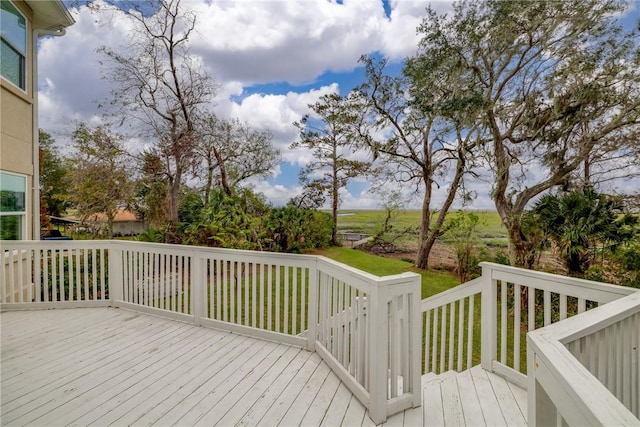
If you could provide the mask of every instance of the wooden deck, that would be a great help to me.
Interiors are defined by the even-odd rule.
[[[101,308],[5,312],[0,315],[1,341],[0,374],[1,425],[258,425],[351,426],[372,425],[364,407],[348,390],[317,354],[297,348],[196,326],[121,309]],[[526,392],[477,367],[460,374],[451,374],[423,380],[423,407],[392,416],[384,425],[526,425]]]

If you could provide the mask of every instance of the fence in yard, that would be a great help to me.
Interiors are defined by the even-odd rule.
[[[3,241],[2,285],[1,300],[3,310],[59,307],[106,306],[121,307],[303,347],[319,354],[369,410],[373,421],[382,422],[389,415],[420,404],[420,276],[411,273],[380,278],[322,257],[122,241]]]
[[[549,425],[563,419],[571,425],[582,425],[589,419],[613,425],[638,425],[640,370],[640,292],[635,289],[489,263],[482,263],[482,277],[421,301],[424,322],[423,349],[424,373],[440,373],[450,370],[462,371],[480,363],[485,370],[497,373],[529,390],[529,425]],[[565,372],[574,372],[581,381],[566,378]],[[597,403],[599,414],[591,411],[589,402]],[[635,416],[635,424],[625,424]],[[541,385],[545,391],[537,393]],[[550,412],[553,419],[547,417]]]

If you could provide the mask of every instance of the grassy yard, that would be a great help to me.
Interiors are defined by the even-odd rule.
[[[322,255],[337,261],[378,276],[384,276],[403,273],[404,272],[415,272],[421,275],[422,279],[422,297],[423,299],[451,288],[459,284],[459,282],[455,275],[447,272],[420,270],[413,268],[412,264],[405,261],[377,256],[369,254],[363,251],[340,247],[333,247],[316,252],[318,255]]]

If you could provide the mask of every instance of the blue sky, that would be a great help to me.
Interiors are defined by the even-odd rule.
[[[415,31],[429,2],[437,11],[451,11],[451,2],[447,0],[433,2],[411,0],[183,0],[184,6],[196,12],[198,19],[197,34],[191,42],[192,53],[201,57],[203,64],[217,80],[220,89],[211,107],[220,117],[236,117],[259,129],[270,129],[274,136],[274,144],[282,151],[283,161],[270,178],[252,182],[253,186],[275,204],[282,204],[301,190],[298,181],[298,170],[310,160],[310,154],[302,150],[289,151],[288,147],[298,134],[291,124],[310,112],[308,106],[324,94],[335,92],[345,94],[363,81],[363,70],[356,61],[363,54],[375,54],[390,57],[390,69],[399,73],[402,60],[414,53],[419,39]],[[126,36],[131,27],[121,14],[97,14],[83,6],[71,9],[76,22],[64,37],[43,39],[39,49],[40,127],[52,133],[60,145],[66,146],[75,123],[82,121],[92,125],[102,124],[104,111],[97,106],[108,100],[110,88],[103,76],[97,49],[102,46],[118,48],[127,44]],[[370,183],[362,181],[353,183],[341,194],[344,208],[379,208],[379,197],[366,191]],[[486,183],[478,183],[478,198],[472,207],[479,209],[493,208]],[[135,149],[151,144],[139,135],[129,134],[127,143]],[[638,12],[637,8],[623,17],[627,27],[637,25]]]

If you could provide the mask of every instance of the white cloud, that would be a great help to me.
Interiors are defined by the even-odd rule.
[[[284,161],[297,166],[306,164],[312,159],[309,150],[289,150],[288,146],[297,138],[297,129],[291,124],[310,112],[308,105],[317,101],[322,95],[351,89],[338,81],[313,88],[281,94],[257,93],[245,96],[251,85],[258,83],[287,83],[291,88],[300,83],[311,84],[326,71],[349,72],[357,67],[357,60],[362,54],[380,52],[396,61],[414,53],[419,39],[415,29],[422,19],[427,2],[419,0],[390,0],[391,14],[387,18],[381,1],[344,0],[343,4],[325,0],[290,1],[286,0],[187,0],[182,3],[197,13],[197,34],[192,41],[192,50],[210,70],[220,86],[211,106],[221,117],[236,117],[258,129],[270,129],[274,136],[274,143],[282,152]],[[126,45],[132,26],[121,12],[96,12],[83,7],[73,12],[76,23],[70,27],[64,37],[42,39],[39,51],[40,103],[40,126],[53,134],[59,142],[68,141],[76,122],[83,121],[93,125],[101,124],[105,110],[97,107],[109,101],[110,83],[103,78],[102,57],[97,51],[102,45],[116,49]],[[275,185],[266,180],[255,180],[253,186],[275,204],[283,204],[302,190],[298,185]],[[366,191],[354,196],[345,189],[341,193],[344,208],[379,208],[379,197]],[[132,150],[150,144],[146,138],[130,133],[127,140]],[[449,0],[432,3],[438,11],[450,8]],[[279,166],[272,172],[275,177],[281,173]]]
[[[293,123],[300,120],[304,115],[310,112],[308,105],[314,103],[325,94],[338,92],[338,84],[333,84],[301,93],[291,92],[284,95],[264,94],[253,94],[238,102],[227,100],[219,103],[214,110],[223,117],[235,117],[249,124],[253,127],[260,130],[267,129],[271,131],[274,137],[273,141],[275,146],[282,151],[284,161],[296,164],[305,164],[311,157],[307,150],[288,150],[289,145],[297,138],[297,131]]]

